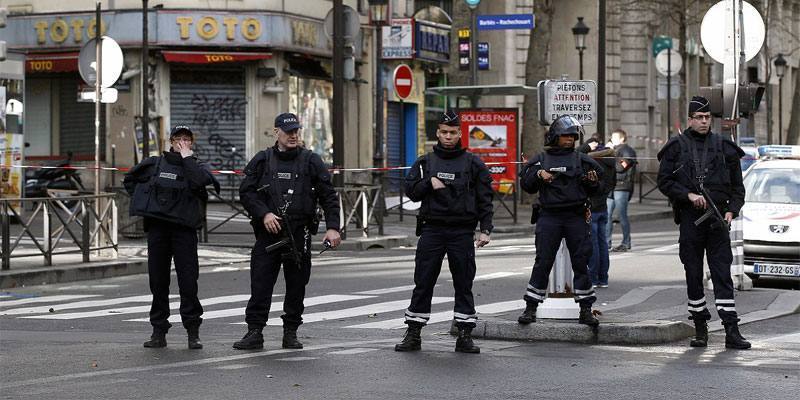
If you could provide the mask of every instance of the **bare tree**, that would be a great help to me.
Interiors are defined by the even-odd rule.
[[[539,81],[547,79],[549,74],[552,22],[554,11],[554,0],[534,0],[534,13],[537,19],[535,28],[531,32],[526,62],[525,81],[526,86],[536,86]],[[543,128],[539,125],[538,101],[537,97],[529,94],[525,96],[523,107],[523,118],[522,141],[521,147],[524,154],[529,157],[541,151],[543,147]]]

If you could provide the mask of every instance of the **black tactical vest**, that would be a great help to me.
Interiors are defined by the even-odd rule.
[[[439,190],[433,190],[430,195],[422,200],[420,216],[429,218],[444,217],[455,215],[476,215],[475,189],[472,184],[471,168],[473,154],[466,152],[462,155],[451,159],[442,159],[433,152],[426,155],[425,162],[428,176],[437,178],[447,187]]]
[[[683,182],[688,187],[693,187],[695,183],[703,185],[711,189],[728,192],[731,183],[730,172],[726,166],[722,137],[719,134],[709,133],[705,141],[701,143],[685,134],[678,135],[678,140],[681,148],[680,163],[690,172],[689,174],[696,182]],[[688,181],[685,174],[678,175],[684,180]]]
[[[137,184],[133,196],[130,211],[130,215],[146,217],[167,221],[191,228],[199,228],[202,222],[200,199],[191,190],[183,166],[169,163],[161,156],[158,161],[156,172],[146,183]]]
[[[274,148],[267,148],[265,153],[264,171],[258,185],[264,188],[263,192],[268,205],[273,208],[276,212],[288,202],[287,214],[291,217],[304,219],[313,218],[316,214],[316,193],[313,187],[309,173],[310,159],[312,152],[306,149],[300,149],[298,155],[291,161],[281,161],[274,153]]]
[[[563,154],[550,154],[546,152],[542,152],[539,157],[542,169],[554,175],[554,179],[551,183],[541,186],[539,200],[543,208],[551,208],[570,207],[580,205],[587,201],[588,195],[580,183],[584,173],[580,156],[578,152],[574,152]]]

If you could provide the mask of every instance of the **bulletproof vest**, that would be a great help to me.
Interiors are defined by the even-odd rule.
[[[445,185],[445,189],[433,190],[431,194],[422,200],[421,217],[445,217],[455,215],[476,215],[475,189],[472,184],[471,168],[473,154],[466,152],[462,155],[451,159],[442,159],[434,153],[427,154],[425,160],[428,176],[437,178]]]
[[[579,153],[575,152],[564,154],[550,154],[544,151],[540,156],[541,168],[546,171],[554,175],[554,179],[551,183],[541,186],[539,200],[543,208],[556,208],[564,206],[572,206],[581,204],[587,201],[588,196],[580,183],[584,173]]]
[[[202,219],[200,200],[191,190],[182,165],[171,164],[162,157],[158,160],[156,172],[147,182],[136,185],[130,211],[131,215],[153,218],[170,222],[192,228],[197,228],[201,225]]]
[[[305,218],[313,217],[316,212],[316,194],[309,175],[309,167],[311,151],[306,149],[300,149],[300,153],[291,161],[282,161],[274,153],[274,148],[268,148],[265,152],[265,168],[258,187],[266,188],[263,192],[267,199],[267,203],[276,212],[288,202],[287,214],[292,217]]]
[[[682,134],[678,138],[681,150],[680,161],[684,168],[688,168],[689,174],[696,182],[684,182],[689,187],[693,187],[695,183],[702,184],[710,189],[728,191],[731,184],[730,173],[726,166],[723,148],[723,140],[721,136],[710,132],[704,143],[700,143],[686,134]],[[686,179],[686,175],[681,173],[680,177]]]

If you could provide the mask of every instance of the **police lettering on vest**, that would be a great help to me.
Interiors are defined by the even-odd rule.
[[[428,176],[435,176],[445,185],[444,189],[436,190],[429,196],[422,200],[421,217],[428,220],[436,220],[440,217],[446,217],[454,215],[466,215],[475,216],[477,212],[474,190],[472,186],[472,176],[471,172],[473,155],[466,152],[462,155],[451,159],[444,159],[433,153],[426,154],[425,161]]]
[[[304,219],[309,222],[316,217],[316,194],[309,175],[310,160],[312,152],[306,149],[299,149],[300,153],[290,162],[280,162],[279,157],[275,155],[273,148],[267,148],[265,152],[264,170],[259,181],[259,187],[264,188],[261,191],[264,201],[276,210],[288,202],[289,206],[287,210],[287,215],[300,219]]]

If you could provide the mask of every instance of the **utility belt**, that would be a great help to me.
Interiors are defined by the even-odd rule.
[[[424,226],[438,227],[445,228],[452,230],[464,229],[469,230],[474,230],[478,221],[462,222],[445,221],[428,217],[417,216],[417,223],[415,232],[416,236],[421,236]]]

